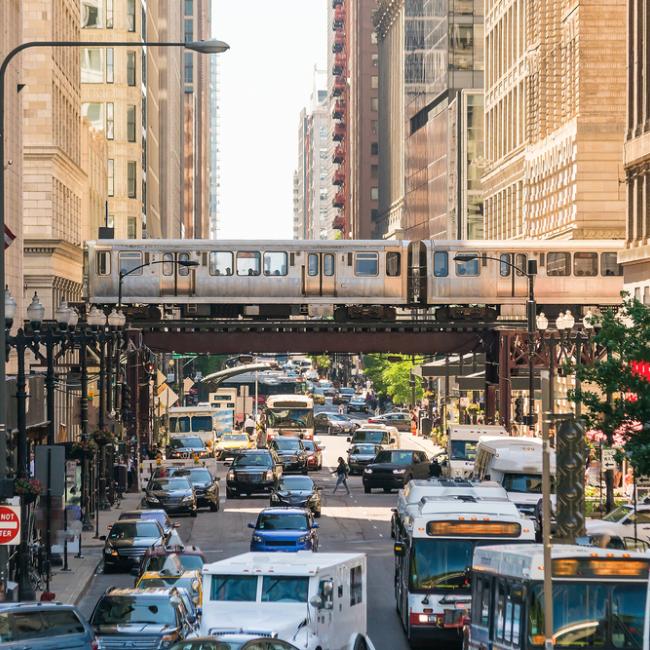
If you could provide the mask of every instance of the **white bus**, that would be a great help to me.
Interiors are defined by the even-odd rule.
[[[494,436],[508,436],[508,433],[504,427],[497,425],[469,425],[453,424],[448,427],[448,439],[447,448],[449,460],[448,475],[452,478],[468,478],[472,475],[476,453],[476,447],[481,436],[489,435]]]
[[[279,436],[293,436],[311,440],[314,436],[314,406],[312,398],[304,395],[272,395],[267,398],[266,405],[266,437],[267,441]]]
[[[552,553],[553,647],[569,650],[586,649],[613,650],[617,649],[642,650],[643,644],[650,557],[645,554],[590,547],[553,545]],[[543,650],[545,640],[544,633],[543,546],[536,544],[525,548],[515,545],[476,548],[472,570],[472,613],[469,631],[469,649],[482,650],[486,648],[521,650]]]
[[[410,524],[404,527],[394,545],[396,560],[395,593],[397,610],[410,643],[460,643],[468,614],[471,596],[469,575],[474,549],[479,546],[499,543],[534,542],[535,532],[533,523],[521,515],[514,504],[500,500],[484,500],[466,495],[450,497],[424,498]]]
[[[542,461],[543,445],[541,439],[533,437],[504,437],[485,436],[480,438],[476,451],[474,478],[478,480],[492,480],[502,485],[512,502],[516,504],[520,511],[530,517],[534,517],[537,504],[542,497]],[[550,456],[552,479],[555,475],[556,465],[555,451]]]
[[[218,410],[206,404],[207,405],[193,406],[171,407],[168,411],[168,434],[170,438],[182,434],[192,434],[200,438],[204,443],[208,449],[212,449],[215,441],[215,422],[214,417]]]

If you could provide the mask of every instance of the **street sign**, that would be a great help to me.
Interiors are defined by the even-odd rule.
[[[19,545],[20,541],[21,522],[20,515],[20,507],[2,505],[0,508],[0,545]]]
[[[603,471],[614,470],[618,467],[615,459],[615,450],[608,448],[602,448],[602,467]]]
[[[65,489],[65,478],[64,474],[65,466],[65,447],[62,445],[38,445],[35,450],[35,477],[41,482],[45,495],[49,486],[51,496],[60,497],[64,495]]]

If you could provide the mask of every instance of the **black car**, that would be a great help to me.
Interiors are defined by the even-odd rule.
[[[112,570],[130,570],[133,566],[138,566],[147,549],[154,547],[162,547],[166,544],[168,539],[159,523],[153,520],[142,521],[135,519],[131,520],[119,520],[112,525],[108,534],[99,538],[105,542],[103,551],[104,569],[105,574]]]
[[[364,413],[368,413],[368,406],[365,398],[361,396],[355,396],[348,402],[347,409],[348,413],[357,412]]]
[[[228,498],[257,493],[270,493],[283,473],[283,467],[275,451],[260,449],[243,451],[235,457],[231,464],[225,463],[229,468],[226,479],[226,494]]]
[[[349,418],[341,414],[325,412],[321,412],[314,416],[314,429],[316,433],[324,433],[332,435],[349,434],[353,433],[357,427]]]
[[[139,520],[154,520],[159,523],[168,539],[167,544],[182,544],[182,541],[178,534],[177,530],[181,525],[172,521],[164,509],[144,509],[139,510],[122,511],[119,516],[118,520],[130,519]]]
[[[283,476],[271,494],[270,503],[271,507],[280,506],[288,506],[309,508],[317,518],[321,516],[322,501],[321,496],[321,488],[316,486],[311,478],[303,476]]]
[[[363,484],[365,493],[370,493],[373,488],[382,488],[385,492],[401,488],[412,479],[425,479],[431,476],[431,465],[425,452],[418,450],[382,450],[377,455],[374,461],[363,470]]]
[[[347,463],[350,470],[350,474],[362,474],[365,467],[373,462],[378,452],[383,449],[380,445],[369,443],[360,443],[352,446],[348,451],[348,458]]]
[[[209,458],[211,454],[199,436],[175,436],[171,438],[169,443],[166,448],[166,455],[167,459],[191,458],[197,456],[200,458]]]
[[[207,468],[203,467],[193,467],[178,469],[174,474],[175,477],[179,477],[184,476],[188,478],[194,489],[196,495],[198,507],[209,507],[211,511],[215,512],[219,510],[220,506],[220,492],[218,483],[219,479],[213,476]]]
[[[151,479],[145,489],[145,493],[144,503],[147,507],[164,509],[166,512],[185,513],[189,514],[194,517],[197,515],[198,507],[196,494],[187,476],[173,476],[169,478],[161,478]]]
[[[276,453],[283,467],[283,473],[298,473],[307,474],[308,470],[308,454],[301,440],[295,437],[278,437],[271,441],[269,445],[270,449]]]

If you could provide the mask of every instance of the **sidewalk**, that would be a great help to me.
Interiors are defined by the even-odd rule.
[[[414,446],[421,448],[430,456],[444,451],[444,448],[434,443],[431,439],[405,432],[400,432],[401,440],[401,447],[406,448]]]
[[[75,604],[80,600],[90,582],[95,574],[102,557],[103,541],[95,537],[95,522],[93,518],[93,531],[82,532],[81,559],[77,558],[73,552],[68,553],[68,564],[70,571],[64,573],[59,565],[53,568],[50,589],[56,596],[57,601]],[[106,535],[108,526],[116,521],[121,511],[138,509],[142,498],[142,492],[125,493],[119,509],[113,508],[106,511],[99,511],[99,536]],[[39,592],[37,599],[41,598]]]

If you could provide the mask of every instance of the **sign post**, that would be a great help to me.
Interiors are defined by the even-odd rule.
[[[602,452],[602,470],[606,471],[611,470],[615,470],[617,466],[615,456],[615,449],[603,447]]]
[[[14,506],[0,505],[0,545],[11,546],[16,546],[20,544],[21,530],[21,524],[20,507]]]

